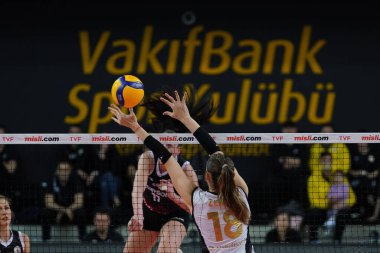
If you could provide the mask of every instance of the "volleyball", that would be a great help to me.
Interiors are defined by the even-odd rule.
[[[143,84],[140,79],[132,75],[123,75],[116,79],[112,86],[111,92],[112,98],[115,104],[128,108],[134,107],[141,102],[144,96],[144,88]]]

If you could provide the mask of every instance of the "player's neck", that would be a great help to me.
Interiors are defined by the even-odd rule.
[[[11,235],[11,231],[10,231],[9,227],[4,228],[6,227],[2,228],[0,228],[0,239],[5,242],[6,242],[10,239]]]
[[[209,192],[213,193],[217,193],[216,189],[214,187],[210,187],[209,185],[208,190]]]

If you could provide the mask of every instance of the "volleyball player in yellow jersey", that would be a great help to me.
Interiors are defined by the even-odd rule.
[[[221,152],[213,139],[190,115],[186,104],[187,94],[181,100],[177,92],[175,92],[175,99],[168,94],[160,99],[173,110],[164,112],[164,114],[180,121],[190,130],[210,156],[206,166],[205,179],[209,187],[209,191],[203,191],[188,178],[170,152],[164,146],[145,131],[138,123],[132,108],[131,107],[129,115],[124,114],[117,106],[113,105],[108,109],[114,114],[113,120],[119,124],[130,128],[137,136],[143,140],[145,145],[155,153],[160,159],[167,169],[175,188],[187,204],[192,206],[192,212],[197,226],[207,247],[210,252],[253,252],[248,230],[250,215],[250,211],[247,199],[248,191],[248,186],[238,173],[231,159],[227,157]]]

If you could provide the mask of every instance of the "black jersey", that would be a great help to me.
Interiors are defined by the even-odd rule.
[[[24,241],[22,237],[22,233],[18,231],[12,230],[11,233],[11,237],[8,242],[4,242],[0,240],[0,253],[23,253],[24,251],[24,245],[25,247]]]
[[[169,176],[167,171],[161,173],[159,167],[158,157],[152,152],[150,151],[152,156],[154,157],[154,168],[151,174],[149,175],[146,188],[143,194],[144,202],[145,206],[152,211],[161,214],[165,215],[183,209],[180,207],[167,197],[167,192],[160,189],[160,180],[170,180],[170,176]],[[183,169],[190,163],[186,161],[180,156],[178,156],[177,159],[178,162]]]

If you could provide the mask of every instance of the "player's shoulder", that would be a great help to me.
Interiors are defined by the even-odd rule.
[[[208,191],[204,190],[203,191],[200,187],[196,187],[196,189],[195,187],[192,194],[193,200],[194,201],[198,201],[206,199],[209,199],[213,194],[214,196],[214,194]]]
[[[139,156],[140,161],[142,158],[145,161],[149,160],[153,162],[156,159],[154,153],[150,150],[148,150],[144,152]]]

